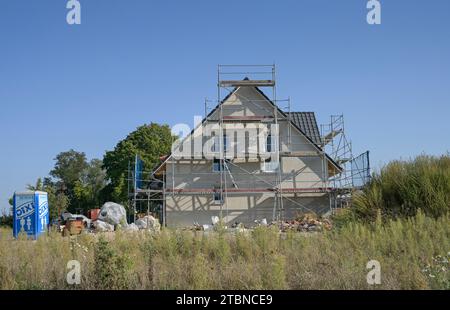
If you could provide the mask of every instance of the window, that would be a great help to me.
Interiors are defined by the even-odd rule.
[[[214,136],[213,139],[212,152],[220,152],[220,143],[219,138],[218,136]],[[223,137],[223,151],[226,152],[227,152],[228,148],[228,139],[226,134],[224,134]]]
[[[212,168],[213,172],[219,172],[223,170],[223,164],[220,159],[215,159],[213,160],[213,164]]]
[[[266,139],[266,152],[272,152],[274,151],[273,142],[275,141],[272,141],[272,136],[269,134]]]
[[[213,200],[214,204],[222,204],[222,194],[220,190],[221,189],[215,189],[215,192],[213,194]]]
[[[211,150],[213,153],[218,152],[219,152],[219,143],[218,136],[213,136],[213,142]]]
[[[228,141],[227,136],[225,133],[223,136],[223,151],[226,152],[227,152],[228,148]]]

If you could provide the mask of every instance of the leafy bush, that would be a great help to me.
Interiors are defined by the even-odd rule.
[[[0,216],[0,227],[2,226],[9,227],[13,227],[13,216],[11,215],[7,215],[3,214],[5,215]]]
[[[100,288],[107,289],[120,289],[127,288],[127,282],[128,270],[132,266],[131,262],[126,253],[118,254],[116,249],[112,246],[103,238],[101,236],[95,247],[95,260],[97,267],[95,275],[95,285]]]
[[[354,210],[353,210],[349,208],[344,208],[342,209],[338,209],[332,217],[333,226],[336,228],[340,228],[345,226],[349,224],[350,223],[358,221],[358,219],[355,214]]]

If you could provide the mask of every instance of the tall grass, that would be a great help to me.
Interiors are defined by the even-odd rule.
[[[450,212],[450,155],[436,157],[423,155],[409,161],[394,161],[383,167],[379,173],[375,173],[371,182],[361,193],[355,195],[353,206],[351,210],[352,215],[356,218],[371,221],[375,221],[377,214],[385,218],[407,217],[416,215],[419,209],[423,211],[426,215],[437,218]]]
[[[54,232],[35,241],[12,239],[10,229],[0,229],[0,289],[375,289],[411,289],[448,288],[449,279],[448,272],[443,272],[441,266],[436,265],[436,257],[445,257],[450,249],[450,218],[446,215],[436,219],[419,212],[416,216],[407,219],[389,220],[382,224],[349,223],[338,230],[315,234],[303,234],[292,232],[280,234],[276,228],[258,228],[251,232],[241,233],[216,232],[212,233],[164,230],[158,235],[145,232],[119,232],[101,235],[83,235],[76,238],[64,238]],[[81,262],[81,285],[71,286],[66,283],[66,263],[74,258]],[[366,263],[373,258],[381,263],[381,285],[369,286],[366,280]]]

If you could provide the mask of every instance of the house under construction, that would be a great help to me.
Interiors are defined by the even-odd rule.
[[[300,213],[311,212],[323,214],[348,203],[353,191],[367,182],[370,176],[368,151],[354,158],[352,148],[345,134],[343,115],[331,116],[330,123],[319,127],[313,112],[292,112],[290,99],[277,100],[275,65],[249,66],[218,65],[217,101],[205,101],[205,117],[188,135],[182,138],[173,146],[172,153],[164,158],[159,166],[152,172],[144,172],[136,159],[135,170],[130,172],[130,199],[134,207],[145,205],[160,214],[163,224],[172,227],[190,226],[195,223],[203,224],[210,223],[212,216],[219,216],[229,225],[236,222],[250,224],[265,218],[270,221],[291,219]]]

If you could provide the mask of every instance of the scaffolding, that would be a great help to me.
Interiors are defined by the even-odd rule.
[[[129,208],[132,212],[129,221],[134,223],[136,220],[136,216],[141,217],[144,215],[151,215],[159,219],[159,221],[165,226],[165,195],[166,191],[165,186],[165,172],[158,178],[154,176],[154,171],[146,171],[142,160],[138,154],[135,154],[133,162],[129,161],[127,172],[127,184],[128,192]]]
[[[351,141],[347,137],[345,130],[344,116],[342,114],[338,115],[331,115],[329,124],[321,124],[322,149],[342,168],[339,173],[330,178],[330,182],[332,183],[333,193],[330,195],[331,207],[333,209],[341,208],[349,206],[354,191],[363,188],[370,180],[370,170],[369,151],[367,151],[355,157],[354,158]]]
[[[229,87],[265,87],[271,89],[271,97],[268,98],[274,103],[273,112],[270,116],[264,115],[255,115],[249,118],[245,116],[234,118],[236,122],[247,121],[254,121],[258,122],[264,120],[268,123],[274,124],[278,131],[278,110],[276,104],[277,100],[276,93],[276,76],[275,65],[256,65],[252,66],[222,65],[218,65],[217,72],[217,102],[220,108],[219,125],[221,129],[220,137],[222,137],[225,118],[223,114],[224,104],[220,104],[226,100],[221,96],[224,90],[231,94],[234,90]],[[274,204],[273,209],[273,219],[283,219],[283,208],[280,161],[280,157],[278,141],[278,134],[274,140],[275,157],[273,165],[277,167],[275,181],[272,188]],[[226,173],[231,173],[224,155],[223,143],[221,143],[219,153],[219,160],[226,169],[220,169],[221,173],[221,183],[220,190],[223,198],[227,217],[228,215],[228,205],[227,203],[228,193]],[[266,77],[266,79],[250,80],[248,76],[256,75]],[[260,107],[258,102],[253,99],[244,98],[252,104]],[[252,191],[246,189],[247,193]],[[219,140],[223,142],[223,138]],[[235,187],[237,186],[234,181]]]
[[[331,178],[330,181],[333,185],[333,188],[345,190],[353,188],[351,173],[351,166],[350,164],[353,158],[352,147],[352,143],[348,140],[345,132],[344,119],[344,115],[330,115],[330,123],[321,125],[322,149],[329,154],[332,159],[342,168],[342,172]]]
[[[212,187],[209,179],[202,184],[198,181],[195,182],[195,188],[178,187],[179,184],[189,184],[212,174],[205,172],[191,172],[184,174],[179,171],[175,171],[175,166],[181,162],[172,157],[168,160],[172,169],[166,172],[170,174],[171,186],[166,186],[168,195],[196,195],[214,194],[220,197],[220,214],[223,218],[228,216],[228,195],[245,194],[268,193],[273,197],[273,220],[284,220],[284,204],[287,202],[296,204],[300,207],[309,210],[305,206],[289,197],[288,195],[304,193],[329,193],[332,189],[328,181],[328,166],[326,153],[318,147],[316,151],[292,151],[292,146],[296,145],[301,150],[299,143],[292,143],[291,114],[291,98],[281,100],[277,99],[275,65],[219,65],[217,71],[217,100],[211,100],[205,99],[204,106],[205,117],[203,123],[216,123],[219,128],[218,138],[219,149],[215,157],[218,161],[219,173],[219,181],[217,186]],[[275,125],[276,131],[271,142],[273,155],[269,163],[260,159],[259,163],[265,167],[263,172],[247,171],[227,153],[226,138],[227,125],[233,123],[245,124],[254,123],[269,125]],[[298,172],[282,172],[281,158],[290,157],[303,157],[307,158],[320,156],[322,165],[322,177],[311,185],[312,180],[305,181],[305,186],[295,179]],[[224,101],[229,100],[229,96],[239,87],[248,87],[269,88],[269,95],[265,92],[262,99],[246,98],[241,95],[239,99],[255,107],[262,112],[261,115],[247,115],[232,105],[224,106]],[[282,122],[288,122],[287,131],[281,135],[278,125]],[[191,161],[192,165],[204,165],[207,161],[203,160]],[[269,109],[262,104],[269,102],[274,105]],[[252,79],[248,78],[255,75],[266,77],[264,78]],[[315,174],[311,171],[303,171],[304,175]],[[284,104],[284,112],[278,105]],[[306,141],[305,146],[311,143]]]
[[[329,124],[320,126],[318,141],[313,141],[305,134],[306,142],[293,141],[293,124],[290,98],[281,100],[277,99],[276,65],[217,65],[217,100],[205,99],[204,106],[205,117],[201,123],[196,125],[214,124],[218,126],[218,132],[213,138],[218,142],[211,151],[215,159],[207,159],[203,151],[200,158],[194,153],[191,158],[177,158],[171,155],[167,156],[157,170],[149,173],[139,169],[139,159],[137,155],[133,168],[128,171],[130,201],[135,214],[145,205],[148,213],[158,211],[163,224],[166,225],[166,199],[170,196],[174,200],[181,195],[198,196],[210,195],[214,197],[213,203],[219,206],[221,218],[229,217],[228,201],[230,197],[246,194],[265,194],[273,198],[272,220],[276,221],[285,220],[285,205],[294,204],[306,211],[313,211],[295,199],[300,195],[324,194],[328,196],[330,212],[341,205],[350,197],[354,189],[355,176],[359,178],[362,187],[367,182],[369,167],[368,154],[353,158],[351,143],[345,135],[343,115],[332,115]],[[260,149],[245,149],[245,162],[255,168],[247,169],[241,165],[242,159],[229,152],[228,145],[232,137],[227,136],[230,127],[236,124],[259,124],[276,127],[276,132],[270,139],[270,151],[272,155],[270,161],[259,157]],[[236,90],[246,87],[266,88],[269,92],[261,92],[261,99],[249,98],[237,94]],[[282,165],[291,158],[301,158],[305,163],[305,167],[298,171],[284,171]],[[232,93],[236,95],[235,99],[244,102],[261,112],[248,115],[242,106],[224,103],[231,100]],[[321,176],[307,167],[307,163],[311,158],[315,159],[320,158]],[[211,164],[216,171],[205,171],[200,167]],[[286,129],[281,132],[279,125],[287,122]],[[182,169],[184,163],[192,168],[187,172]],[[246,143],[251,144],[252,137],[246,137]],[[300,174],[305,176],[303,181],[296,178]],[[257,79],[250,79],[251,76],[257,76]],[[311,145],[315,146],[314,150],[310,150]],[[267,102],[272,104],[268,109]]]

